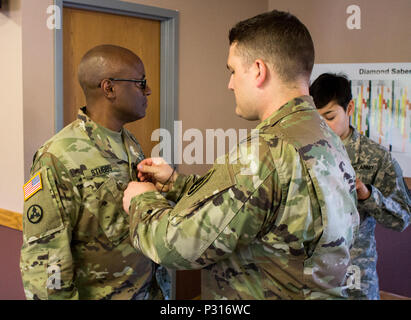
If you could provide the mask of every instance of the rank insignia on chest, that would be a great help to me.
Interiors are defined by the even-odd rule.
[[[24,201],[28,200],[31,197],[35,194],[40,190],[42,189],[42,181],[40,172],[39,172],[30,179],[23,187],[24,197]]]

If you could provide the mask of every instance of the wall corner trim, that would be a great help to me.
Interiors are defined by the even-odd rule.
[[[23,230],[22,221],[22,214],[0,208],[0,225],[11,228],[16,230],[21,231]]]

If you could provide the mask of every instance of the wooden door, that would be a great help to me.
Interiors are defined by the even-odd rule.
[[[160,126],[160,46],[161,26],[159,21],[138,18],[113,14],[69,8],[63,8],[63,55],[64,103],[64,126],[75,120],[79,108],[85,105],[85,99],[77,78],[77,69],[81,59],[86,52],[97,45],[106,44],[118,45],[129,49],[138,55],[142,60],[145,67],[147,82],[153,92],[148,98],[148,106],[145,118],[126,125],[127,129],[133,133],[141,145],[146,157],[150,157],[152,148],[159,142],[151,142],[151,133]]]

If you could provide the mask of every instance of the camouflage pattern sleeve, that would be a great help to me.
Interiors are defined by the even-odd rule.
[[[166,199],[176,203],[182,196],[199,177],[196,175],[191,175],[187,176],[183,174],[178,174],[178,176],[176,180],[173,184],[173,185],[172,189],[168,192],[165,194]]]
[[[402,175],[402,171],[396,160],[392,158],[390,154],[386,152],[379,166],[379,169],[372,184],[368,186],[371,192],[370,198],[359,202],[359,208],[363,209],[376,219],[377,222],[388,228],[400,231],[404,230],[409,224],[410,220],[410,197]]]
[[[258,126],[256,132],[252,133],[221,161],[217,159],[211,170],[202,177],[181,179],[175,188],[182,191],[174,208],[159,192],[145,192],[133,198],[130,205],[130,240],[133,246],[155,262],[176,269],[202,269],[202,299],[343,299],[347,295],[342,291],[347,285],[348,269],[351,263],[349,250],[359,225],[355,187],[355,173],[340,139],[331,130],[319,116],[308,96],[288,103]]]
[[[24,288],[27,299],[78,299],[79,297],[77,289],[73,281],[73,261],[70,247],[72,228],[76,221],[79,208],[79,193],[64,165],[60,162],[51,153],[45,153],[35,159],[31,172],[31,177],[40,176],[41,188],[32,194],[24,201],[23,224],[23,244],[21,250],[20,266]]]
[[[273,190],[281,191],[281,187],[274,185],[274,181],[278,181],[272,162],[262,161],[266,165],[261,165],[258,173],[255,177],[239,174],[242,169],[241,165],[217,164],[205,175],[198,178],[192,183],[193,176],[186,178],[185,190],[184,195],[174,208],[170,206],[165,198],[158,192],[147,192],[133,198],[130,207],[130,234],[132,244],[145,255],[157,263],[171,268],[182,269],[200,269],[224,259],[233,253],[238,246],[245,246],[256,238],[257,234],[266,229],[262,226],[273,223],[273,213],[271,208],[276,206],[276,202],[272,197]],[[266,159],[271,156],[267,152]]]

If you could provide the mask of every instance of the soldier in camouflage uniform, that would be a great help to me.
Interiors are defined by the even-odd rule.
[[[124,194],[123,206],[130,215],[130,234],[133,245],[157,263],[177,269],[202,269],[202,299],[343,299],[350,259],[349,251],[359,220],[356,207],[355,174],[340,139],[332,132],[318,114],[312,100],[308,95],[308,83],[314,60],[314,50],[309,32],[301,22],[289,13],[272,11],[241,22],[230,31],[230,51],[227,65],[232,74],[228,88],[234,91],[237,104],[236,113],[247,120],[260,120],[257,130],[221,161],[217,159],[211,170],[203,176],[176,174],[167,164],[148,158],[138,165],[140,181],[151,180],[154,184],[146,182],[130,183]],[[278,59],[283,62],[280,69],[270,66]],[[168,191],[165,198],[157,191],[163,189]],[[167,200],[177,202],[172,208]]]
[[[313,83],[310,88],[310,92],[320,113],[329,125],[341,138],[345,146],[357,176],[358,209],[361,221],[358,236],[351,251],[352,259],[352,264],[359,267],[361,271],[360,286],[353,286],[349,291],[351,299],[366,299],[375,300],[379,299],[379,292],[378,277],[376,268],[377,262],[377,256],[375,234],[375,227],[377,222],[385,227],[398,231],[402,231],[408,226],[410,219],[410,196],[402,175],[402,171],[398,163],[387,150],[377,143],[362,135],[348,123],[354,109],[354,103],[352,99],[351,88],[348,80],[343,75],[327,74],[322,74]]]
[[[21,273],[27,299],[161,299],[162,295],[155,280],[156,265],[132,247],[129,240],[129,218],[122,208],[123,191],[129,182],[136,179],[136,166],[144,157],[140,145],[132,134],[123,127],[125,123],[144,118],[147,102],[147,97],[152,92],[145,84],[144,66],[139,58],[129,50],[115,46],[103,45],[90,50],[83,58],[79,67],[79,80],[86,96],[87,106],[79,110],[78,118],[45,143],[37,152],[34,158],[29,186],[33,185],[32,189],[25,189],[25,196],[23,220],[23,245],[21,251]],[[109,80],[110,77],[119,78],[139,79],[138,82]]]

